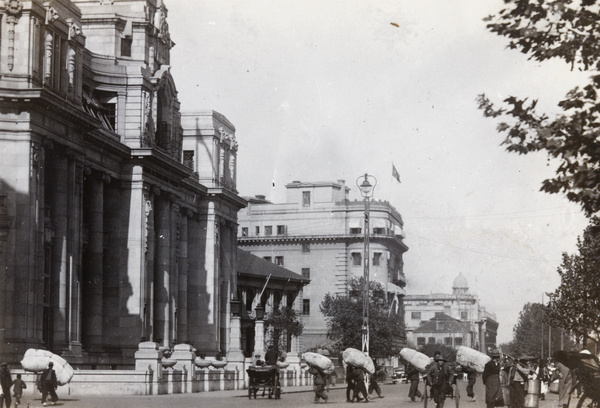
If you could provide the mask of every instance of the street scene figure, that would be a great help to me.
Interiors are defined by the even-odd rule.
[[[494,349],[489,354],[491,360],[485,365],[482,377],[482,381],[485,386],[486,393],[485,400],[487,408],[493,408],[496,404],[500,405],[499,402],[503,400],[502,389],[500,379],[500,373],[501,369],[500,360],[500,354],[498,350]],[[501,405],[505,405],[503,401]]]
[[[380,366],[374,361],[375,370],[374,374],[371,376],[368,390],[368,394],[371,395],[374,390],[379,398],[385,398],[382,394],[381,389],[378,382],[383,382],[385,379],[385,371],[384,367]]]
[[[351,365],[347,365],[346,370],[346,374],[345,374],[347,386],[346,389],[346,402],[353,402],[353,396],[355,385],[354,377],[353,368]]]
[[[573,378],[572,371],[566,366],[560,362],[557,362],[555,371],[552,380],[558,379],[558,388],[559,400],[558,404],[559,408],[568,408],[571,396],[573,389]]]
[[[22,380],[21,375],[22,374],[17,374],[15,379],[12,384],[13,384],[13,394],[15,398],[15,406],[19,405],[22,402],[20,401],[22,396],[23,390],[27,388],[26,383]]]
[[[418,387],[419,386],[420,374],[418,370],[411,364],[407,364],[405,368],[405,372],[407,377],[407,379],[410,383],[410,387],[408,396],[413,402],[418,398],[422,400],[423,396]]]
[[[265,363],[268,365],[276,365],[277,361],[278,361],[279,355],[278,351],[275,349],[274,345],[269,345],[267,352],[265,354]]]
[[[434,364],[431,365],[427,373],[427,383],[430,387],[431,396],[436,404],[436,408],[443,408],[446,397],[450,386],[450,382],[452,378],[450,371],[447,366],[445,358],[440,355],[442,354],[437,354],[434,358]]]
[[[11,396],[10,389],[12,385],[12,380],[8,365],[5,361],[0,364],[0,386],[1,390],[0,403],[0,408],[11,408]]]
[[[477,377],[477,372],[473,369],[468,368],[466,367],[462,367],[463,371],[466,375],[467,379],[467,385],[466,387],[467,397],[471,399],[472,403],[476,401],[476,398],[474,392],[474,387],[476,383]]]
[[[360,368],[350,366],[352,369],[352,374],[351,376],[353,381],[354,387],[353,391],[352,402],[359,402],[364,400],[365,403],[369,402],[366,385],[364,379],[364,373]],[[360,398],[359,394],[362,394],[363,398]]]
[[[325,390],[327,382],[326,376],[321,370],[313,366],[309,366],[308,372],[313,375],[313,380],[315,396],[314,397],[314,402],[317,403],[322,399],[327,403],[328,396]]]
[[[53,362],[49,362],[48,367],[43,371],[39,380],[39,387],[42,394],[42,403],[44,406],[48,405],[46,401],[49,393],[51,400],[51,404],[55,405],[59,398],[58,397],[55,390],[57,389],[58,384],[55,370],[53,368]]]
[[[524,405],[528,377],[532,372],[529,366],[530,357],[522,357],[513,361],[512,365],[509,368],[510,402],[511,408],[522,408]]]

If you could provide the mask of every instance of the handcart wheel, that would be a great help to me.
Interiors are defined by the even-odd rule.
[[[423,400],[424,408],[427,408],[428,395],[427,390],[427,385],[425,385],[424,390],[424,395]]]

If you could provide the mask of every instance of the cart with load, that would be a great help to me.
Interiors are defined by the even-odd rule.
[[[248,393],[248,398],[252,400],[252,396],[256,399],[258,391],[262,389],[262,397],[266,395],[270,398],[280,399],[281,395],[281,387],[279,379],[279,369],[275,366],[265,366],[261,367],[251,367],[246,370],[249,376]]]

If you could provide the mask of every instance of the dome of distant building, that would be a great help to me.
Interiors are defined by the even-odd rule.
[[[459,293],[464,294],[468,292],[469,287],[468,283],[466,279],[462,274],[463,273],[459,273],[459,274],[455,279],[452,286],[453,291],[455,294]]]

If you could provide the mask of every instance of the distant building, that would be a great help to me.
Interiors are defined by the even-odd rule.
[[[498,325],[495,315],[486,311],[476,295],[469,293],[469,287],[466,279],[461,273],[455,278],[452,288],[452,294],[434,293],[427,295],[406,295],[404,299],[405,313],[405,320],[408,340],[417,346],[433,343],[440,343],[450,346],[464,345],[482,351],[486,351],[488,347],[495,347]]]
[[[263,195],[249,198],[247,208],[239,212],[238,247],[310,279],[310,283],[304,288],[301,309],[304,318],[303,349],[326,344],[326,322],[318,307],[327,293],[347,294],[349,278],[363,276],[364,228],[364,200],[349,201],[349,189],[341,179],[337,182],[304,182],[296,181],[286,185],[286,202],[277,204],[266,201]],[[370,279],[381,283],[387,292],[390,303],[398,313],[402,313],[405,281],[403,269],[403,255],[408,249],[403,240],[403,221],[397,210],[389,202],[373,200],[370,205]]]

